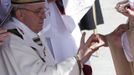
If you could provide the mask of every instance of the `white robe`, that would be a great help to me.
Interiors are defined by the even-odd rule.
[[[77,52],[78,49],[80,45],[81,34],[80,29],[78,23],[80,20],[84,15],[90,8],[94,3],[95,0],[63,0],[64,5],[65,9],[66,15],[61,15],[55,3],[53,2],[49,3],[50,11],[51,15],[50,13],[50,21],[51,19],[49,26],[46,26],[46,28],[51,28],[47,30],[49,31],[44,31],[48,42],[49,47],[55,59],[55,62],[58,63],[68,58],[69,57],[70,57],[74,56]]]
[[[74,21],[68,16],[65,15],[63,16],[62,17],[55,3],[53,2],[51,3],[49,3],[50,11],[50,22],[49,26],[44,25],[44,27],[46,27],[43,32],[45,32],[44,35],[45,35],[48,42],[49,46],[50,49],[53,54],[54,57],[56,61],[54,62],[58,63],[70,57],[74,56],[77,52],[80,42],[81,34],[79,27],[75,25]],[[46,28],[49,28],[51,29],[48,29],[46,32]],[[75,35],[74,33],[75,31]]]
[[[33,32],[26,26],[22,23],[16,19],[14,18],[12,22],[9,22],[6,26],[5,24],[5,28],[10,29],[14,29],[15,27],[18,31],[23,37],[23,39],[13,34],[7,39],[1,48],[1,52],[0,50],[1,55],[0,56],[3,60],[4,64],[0,64],[1,66],[0,67],[8,70],[4,70],[4,72],[1,71],[3,70],[0,70],[0,74],[3,75],[79,75],[79,71],[77,63],[74,57],[70,58],[67,60],[63,62],[58,64],[54,64],[54,60],[52,54],[51,56],[51,52],[48,49],[45,43],[46,42],[42,42],[43,44],[43,46],[40,46],[33,42],[32,38],[37,36],[38,35]],[[36,48],[39,53],[38,53],[31,48],[31,46]],[[44,54],[42,54],[44,50],[44,46],[45,48],[46,57]],[[41,57],[46,61],[44,62],[42,61],[40,57]],[[43,41],[42,37],[40,37],[41,39]],[[6,73],[8,74],[3,74]]]

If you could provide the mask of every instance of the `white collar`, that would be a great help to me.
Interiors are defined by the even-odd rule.
[[[21,31],[22,35],[24,33],[24,35],[29,36],[31,38],[39,36],[37,35],[38,34],[34,32],[26,26],[26,25],[15,18],[13,18],[13,23],[14,21],[15,26],[23,31],[23,33]]]

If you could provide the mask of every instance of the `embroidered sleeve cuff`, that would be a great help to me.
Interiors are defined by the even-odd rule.
[[[80,61],[79,57],[77,55],[75,56],[74,56],[77,61],[77,62],[79,69],[79,74],[81,74],[83,67],[83,65]]]

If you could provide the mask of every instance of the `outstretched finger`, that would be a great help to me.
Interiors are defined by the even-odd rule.
[[[80,48],[82,48],[85,44],[85,37],[86,33],[84,32],[82,35],[82,37],[80,43]]]

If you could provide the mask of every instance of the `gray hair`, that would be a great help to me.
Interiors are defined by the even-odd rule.
[[[11,16],[14,17],[16,17],[16,14],[15,14],[18,9],[23,8],[27,6],[26,4],[13,4],[12,7],[13,7],[11,12]]]

